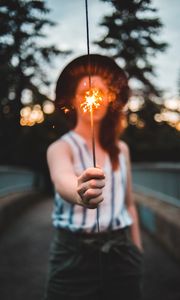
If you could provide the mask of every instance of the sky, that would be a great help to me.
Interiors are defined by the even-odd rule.
[[[60,73],[67,63],[76,57],[87,53],[86,36],[85,9],[85,0],[46,0],[47,5],[52,11],[48,14],[48,18],[56,22],[56,26],[46,30],[47,38],[45,42],[47,44],[53,43],[58,47],[63,50],[69,49],[73,50],[73,54],[66,57],[58,57],[51,68],[49,76],[53,83],[49,91],[49,95],[53,100],[54,96],[54,89],[55,83]],[[152,61],[155,66],[155,70],[157,75],[154,79],[154,83],[165,92],[165,96],[169,97],[177,95],[178,89],[178,78],[180,78],[180,27],[180,20],[179,16],[180,10],[180,0],[152,0],[152,5],[159,10],[157,14],[164,26],[157,40],[168,42],[169,46],[166,52],[157,54],[157,55]],[[88,0],[89,16],[90,51],[90,53],[95,53],[106,54],[98,47],[92,44],[93,41],[101,37],[105,31],[103,27],[98,25],[104,15],[108,14],[112,11],[110,5],[99,0]],[[135,86],[135,82],[131,82],[132,87]]]

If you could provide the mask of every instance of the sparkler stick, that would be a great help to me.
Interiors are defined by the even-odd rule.
[[[90,64],[90,56],[89,37],[89,31],[88,12],[88,0],[85,0],[86,21],[86,27],[87,41],[87,45],[88,63],[88,68],[89,86],[89,90],[86,94],[85,99],[87,100],[80,106],[84,106],[84,111],[85,111],[89,110],[90,114],[91,123],[91,127],[92,145],[93,162],[93,166],[96,167],[96,163],[95,144],[94,125],[94,118],[93,116],[94,108],[98,108],[99,104],[99,101],[102,101],[102,97],[98,94],[100,94],[98,90],[96,89],[92,89],[91,87],[91,83]]]
[[[87,47],[88,59],[88,63],[89,75],[88,73],[89,79],[89,90],[91,90],[91,82],[90,65],[90,55],[89,38],[89,30],[88,13],[88,2],[89,1],[85,0],[86,19],[86,24],[87,42]],[[95,146],[94,128],[93,107],[93,102],[94,101],[90,101],[91,105],[89,107],[90,114],[91,120],[91,128],[92,144],[93,162],[93,166],[96,167],[96,163]],[[93,98],[91,99],[93,100]]]
[[[92,145],[93,159],[93,163],[94,167],[96,167],[96,163],[95,148],[95,143],[94,132],[94,128],[93,113],[93,109],[91,109],[90,112],[91,120],[91,124],[92,138]]]
[[[87,47],[88,61],[89,75],[88,73],[89,77],[89,89],[91,89],[91,81],[90,66],[90,54],[89,39],[89,29],[88,14],[88,0],[85,0],[85,4],[86,18],[86,26],[87,42]]]
[[[82,103],[81,106],[82,107],[84,112],[90,112],[91,127],[92,145],[93,162],[93,166],[96,167],[96,162],[95,147],[95,143],[94,126],[94,117],[93,112],[94,114],[94,109],[97,109],[100,105],[101,100],[102,102],[102,97],[100,91],[94,88],[92,90],[92,88],[86,92],[85,97],[85,102]]]
[[[93,163],[94,167],[96,167],[96,163],[95,146],[94,124],[93,109],[95,108],[97,109],[100,105],[101,100],[102,102],[102,98],[100,93],[101,92],[96,89],[92,89],[91,84],[90,62],[89,39],[89,31],[88,12],[88,0],[85,0],[86,16],[86,21],[87,41],[87,50],[88,56],[89,82],[89,91],[87,92],[85,97],[86,101],[80,105],[83,107],[84,111],[89,110],[90,114],[91,122],[91,129],[92,143]],[[101,251],[99,251],[99,255],[100,277],[100,286],[102,289],[102,266]],[[99,219],[99,206],[97,206],[97,212],[96,216],[97,220],[97,230],[99,234],[100,232]]]
[[[89,37],[89,31],[88,12],[88,0],[85,0],[86,19],[86,24],[87,42],[87,48],[88,58],[89,84],[89,90],[86,94],[85,98],[86,100],[84,104],[84,106],[87,110],[89,108],[91,120],[91,128],[92,144],[93,162],[94,167],[96,167],[96,163],[95,146],[94,124],[93,111],[94,107],[96,108],[101,104],[97,101],[100,100],[97,95],[99,95],[98,91],[91,88],[91,83],[90,64],[90,56]],[[97,231],[100,232],[99,219],[99,205],[97,208]],[[103,99],[100,96],[101,100]],[[100,260],[101,262],[101,257]]]

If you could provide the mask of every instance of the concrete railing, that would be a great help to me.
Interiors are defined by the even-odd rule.
[[[174,257],[180,260],[180,163],[137,163],[132,165],[133,184],[133,188],[135,199],[138,209],[141,225],[152,235],[163,244]]]
[[[41,188],[43,184],[42,178],[38,172],[30,171],[32,170],[27,170],[22,168],[7,166],[0,166],[0,197],[2,197],[8,195],[8,194],[17,192],[31,190],[34,188]]]
[[[134,192],[134,196],[135,200],[138,210],[141,225],[169,251],[172,255],[174,257],[180,261],[180,206],[179,208],[171,204],[167,203],[163,201],[160,201],[155,198],[151,196],[147,196],[146,194]]]
[[[133,163],[132,167],[133,181],[133,187],[136,192],[142,192],[147,195],[152,196],[165,202],[173,205],[180,208],[180,163]]]
[[[4,230],[20,212],[37,200],[42,198],[43,182],[42,176],[38,173],[28,170],[16,167],[5,166],[1,166],[0,169],[0,232]]]

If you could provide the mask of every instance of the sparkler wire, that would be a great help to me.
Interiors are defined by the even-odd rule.
[[[87,46],[88,62],[88,68],[89,84],[89,89],[91,89],[91,82],[90,65],[90,53],[89,32],[89,26],[88,9],[88,0],[85,0],[85,4],[86,18],[86,28],[87,42]],[[93,112],[93,107],[91,104],[90,114],[91,112],[91,124],[92,138],[92,142],[93,158],[93,163],[94,167],[96,167],[96,163],[95,150],[95,146],[94,129]]]
[[[91,88],[91,81],[90,62],[90,58],[89,33],[89,28],[88,9],[88,0],[85,0],[86,21],[86,26],[87,44],[88,63],[88,68],[89,86],[89,91]],[[93,104],[91,104],[90,113],[91,121],[91,125],[92,143],[93,163],[94,167],[96,167],[96,163],[95,148],[95,140],[94,129],[93,110]],[[99,261],[100,273],[101,289],[102,287],[102,263],[101,252],[99,249]],[[97,206],[97,212],[96,216],[97,224],[97,232],[100,233],[99,218],[99,206]]]
[[[88,9],[88,0],[85,0],[85,4],[86,18],[86,29],[87,45],[88,62],[88,69],[89,85],[89,89],[91,89],[91,82],[90,65],[90,50],[89,33],[89,26]],[[95,148],[95,144],[94,129],[93,112],[93,105],[91,105],[90,113],[91,115],[91,124],[92,140],[92,145],[93,159],[93,163],[94,167],[96,167],[96,163]]]
[[[89,88],[91,88],[91,81],[90,66],[90,48],[89,44],[90,46],[89,39],[89,25],[88,10],[88,0],[85,0],[85,4],[86,20],[86,32],[87,42],[87,46],[88,62],[88,68],[89,84]]]

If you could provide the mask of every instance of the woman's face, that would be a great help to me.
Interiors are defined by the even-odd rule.
[[[106,114],[109,103],[109,96],[108,98],[109,91],[108,87],[105,81],[99,76],[91,76],[91,90],[95,89],[99,94],[102,99],[99,103],[100,104],[98,108],[94,108],[93,111],[93,116],[94,122],[99,122],[103,119]],[[86,100],[86,94],[89,89],[89,78],[88,76],[81,79],[77,87],[75,98],[73,103],[75,108],[76,108],[77,113],[77,117],[86,122],[90,122],[90,114],[89,110],[84,110],[84,106],[83,104]]]

